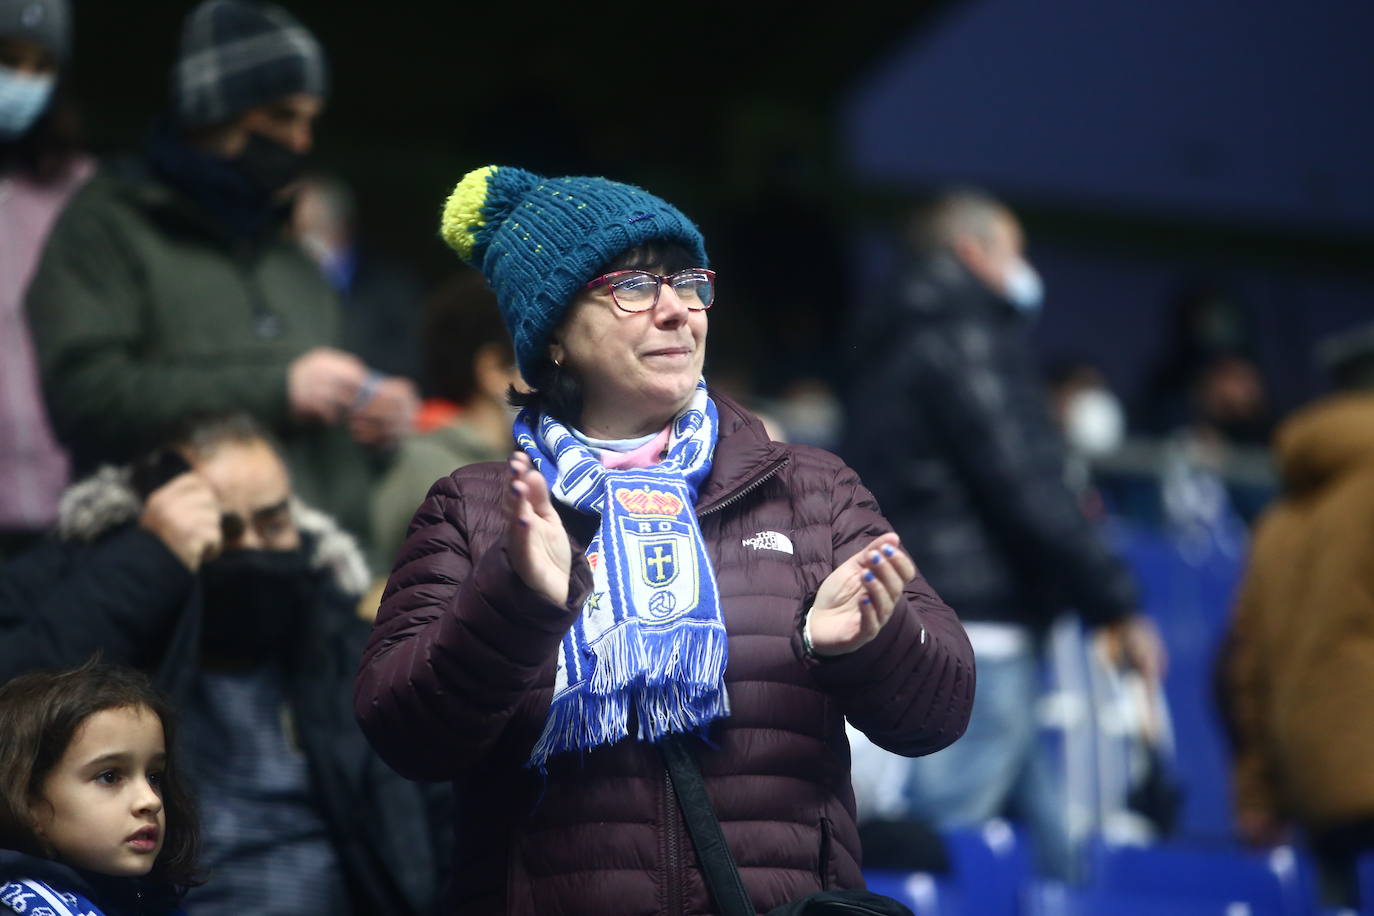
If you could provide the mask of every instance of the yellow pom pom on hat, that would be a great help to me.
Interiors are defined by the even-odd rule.
[[[440,231],[443,238],[466,262],[481,271],[495,294],[504,322],[510,332],[520,370],[529,379],[544,362],[549,336],[582,286],[595,277],[602,268],[630,248],[658,239],[682,243],[704,267],[709,265],[700,231],[686,216],[666,201],[640,188],[600,177],[547,178],[516,167],[488,165],[468,172],[455,187],[443,207]]]
[[[485,166],[468,172],[457,184],[445,203],[441,219],[441,235],[448,245],[455,250],[464,261],[471,262],[476,241],[476,233],[485,223],[482,216],[482,209],[486,199],[488,179],[498,170],[496,166]]]

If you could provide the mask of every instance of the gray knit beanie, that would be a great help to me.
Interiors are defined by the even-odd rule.
[[[172,82],[174,109],[181,124],[186,127],[210,126],[230,120],[252,108],[300,92],[324,98],[327,93],[327,69],[323,51],[316,37],[280,6],[248,0],[207,0],[196,7],[185,20]]]
[[[60,61],[67,59],[70,43],[71,13],[67,0],[0,0],[0,37],[22,39],[32,41],[52,51]]]

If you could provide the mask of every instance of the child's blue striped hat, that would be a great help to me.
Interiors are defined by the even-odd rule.
[[[486,166],[465,174],[445,203],[440,234],[466,262],[480,270],[495,293],[502,316],[511,335],[519,369],[528,379],[546,361],[549,337],[566,312],[575,294],[607,264],[628,249],[656,239],[681,242],[706,267],[708,263],[701,232],[685,215],[664,200],[637,187],[599,177],[547,178],[515,167]]]

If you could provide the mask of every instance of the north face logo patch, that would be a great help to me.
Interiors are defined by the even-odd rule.
[[[794,548],[790,539],[784,534],[774,531],[762,531],[742,541],[743,546],[759,550],[765,549],[782,552],[790,555],[794,554]]]

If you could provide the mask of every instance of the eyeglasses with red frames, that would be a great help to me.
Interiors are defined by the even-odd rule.
[[[666,277],[642,270],[619,270],[602,275],[585,284],[584,289],[590,289],[603,285],[607,286],[617,307],[624,311],[634,313],[649,310],[656,306],[663,283],[668,283],[685,307],[694,311],[709,309],[714,301],[716,273],[704,268],[688,268]]]

